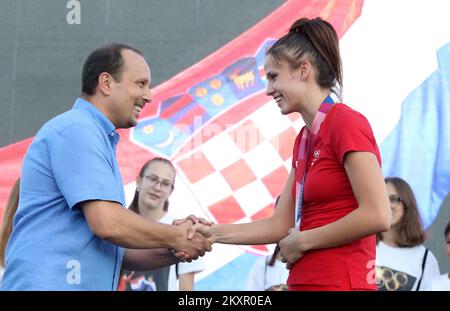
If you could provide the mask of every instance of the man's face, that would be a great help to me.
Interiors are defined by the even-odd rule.
[[[118,128],[126,128],[133,127],[137,124],[137,120],[141,111],[147,103],[151,103],[151,93],[150,84],[151,80],[150,69],[145,59],[140,55],[130,50],[122,50],[122,55],[124,63],[123,69],[119,81],[114,81],[111,90],[111,97],[112,101],[107,108],[113,124]]]

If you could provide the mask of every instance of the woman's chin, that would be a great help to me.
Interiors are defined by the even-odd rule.
[[[293,112],[293,111],[287,109],[283,109],[281,106],[280,111],[282,115],[287,115]]]
[[[159,199],[149,198],[145,201],[146,206],[147,206],[152,209],[156,209],[160,206],[162,206],[162,205]]]

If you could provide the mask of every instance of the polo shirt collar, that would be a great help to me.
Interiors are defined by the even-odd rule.
[[[115,126],[112,123],[99,109],[89,102],[81,98],[77,98],[77,99],[74,104],[73,109],[80,109],[86,111],[99,122],[99,124],[103,130],[104,130],[106,135],[111,136],[119,136],[117,135]]]

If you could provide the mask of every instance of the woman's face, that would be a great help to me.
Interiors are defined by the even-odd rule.
[[[285,115],[294,112],[299,112],[301,107],[301,103],[305,87],[305,82],[301,80],[300,69],[292,70],[287,62],[282,61],[280,64],[274,62],[273,58],[269,55],[267,55],[264,67],[268,83],[266,90],[267,96],[272,96],[280,109],[282,114]]]
[[[139,189],[139,209],[144,208],[158,209],[163,207],[164,203],[168,198],[172,192],[175,177],[175,173],[173,169],[169,164],[159,161],[155,161],[148,166],[142,177],[137,179],[137,185]]]
[[[392,227],[399,223],[404,213],[404,204],[402,199],[399,195],[396,188],[395,187],[392,183],[388,182],[386,185],[390,203],[392,215],[392,219],[391,226]]]

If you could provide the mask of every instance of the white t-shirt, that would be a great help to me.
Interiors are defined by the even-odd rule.
[[[450,291],[450,281],[449,274],[448,273],[441,275],[431,281],[431,282],[426,289],[426,290],[437,291]]]
[[[398,247],[391,247],[380,241],[376,248],[376,267],[377,283],[379,290],[402,291],[416,291],[418,282],[422,273],[422,264],[426,248],[422,245],[411,247],[402,248]],[[438,263],[431,251],[428,251],[421,284],[419,290],[426,290],[432,280],[440,275]]]
[[[202,257],[199,258],[191,262],[182,262],[178,263],[178,275],[185,274],[193,272],[198,273],[205,269],[205,265]],[[172,265],[170,268],[168,284],[168,291],[178,291],[178,282],[176,274],[176,265]],[[166,224],[171,224],[175,218],[169,214],[165,214],[158,222]]]
[[[268,263],[270,260],[271,256],[264,256],[257,259],[253,265],[250,271],[248,278],[247,286],[247,290],[252,291],[263,291],[269,288],[274,285],[287,284],[287,280],[289,272],[286,268],[286,264],[279,260],[275,260],[274,266],[269,266]]]

